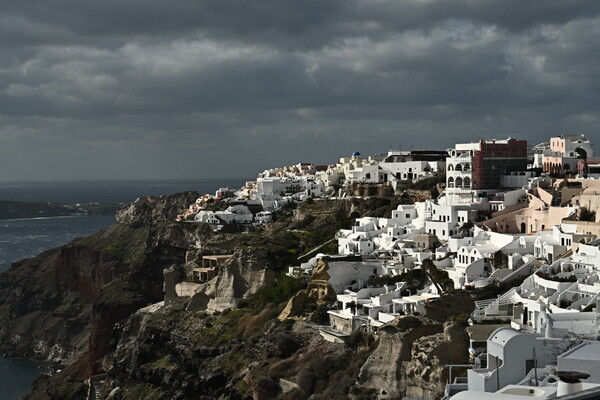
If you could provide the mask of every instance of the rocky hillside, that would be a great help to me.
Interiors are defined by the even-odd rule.
[[[444,364],[466,362],[468,342],[463,327],[453,322],[442,323],[422,317],[400,317],[383,327],[376,336],[358,330],[345,345],[326,342],[310,320],[276,319],[284,304],[271,304],[228,311],[218,315],[186,311],[183,302],[174,302],[157,310],[150,307],[139,311],[129,319],[120,332],[115,350],[105,361],[108,372],[104,390],[113,399],[335,399],[440,399],[448,376]]]
[[[114,227],[16,264],[0,277],[0,351],[6,356],[51,360],[62,364],[61,372],[37,380],[29,399],[84,398],[88,389],[83,381],[92,375],[105,374],[93,388],[112,399],[240,399],[297,398],[329,399],[336,398],[395,398],[406,394],[434,399],[439,395],[444,378],[443,363],[465,361],[443,349],[451,343],[464,341],[459,327],[418,317],[416,325],[403,319],[391,323],[377,337],[360,331],[352,335],[347,345],[325,342],[311,324],[326,319],[325,303],[307,303],[296,312],[301,319],[278,319],[290,298],[307,287],[307,283],[284,275],[287,266],[298,262],[297,258],[332,238],[339,228],[349,226],[352,218],[365,215],[384,216],[407,198],[374,198],[367,200],[323,201],[277,212],[276,222],[254,232],[239,234],[214,234],[208,226],[174,221],[198,197],[194,192],[158,198],[143,198],[119,210]],[[234,254],[216,278],[202,285],[194,296],[195,311],[189,311],[190,298],[178,298],[167,305],[155,304],[164,299],[163,284],[165,270],[184,282],[191,280],[191,267],[205,254]],[[442,311],[440,321],[465,310],[464,306]],[[379,354],[389,358],[383,366]]]

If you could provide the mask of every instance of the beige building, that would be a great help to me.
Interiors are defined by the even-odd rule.
[[[503,233],[518,233],[531,234],[546,230],[551,230],[554,225],[559,225],[563,219],[574,213],[576,208],[572,206],[563,207],[551,206],[552,200],[552,196],[547,192],[541,189],[537,189],[536,194],[528,194],[528,204],[525,208],[512,209],[499,212],[494,214],[492,218],[478,224],[484,229],[491,231]]]

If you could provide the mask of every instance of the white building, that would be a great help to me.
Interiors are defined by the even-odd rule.
[[[259,201],[265,211],[271,211],[281,207],[290,202],[295,200],[302,201],[310,197],[322,197],[325,193],[325,189],[323,183],[307,176],[291,177],[286,177],[270,176],[257,179],[256,190],[252,195],[255,200]]]
[[[415,205],[399,205],[396,210],[392,211],[391,218],[379,218],[371,217],[357,218],[354,223],[351,229],[340,230],[337,235],[338,245],[338,253],[345,255],[358,254],[367,255],[375,253],[379,250],[386,251],[390,251],[399,250],[404,242],[411,241],[414,235],[423,232],[424,217],[421,204]]]
[[[247,206],[241,205],[233,205],[235,206],[230,206],[224,211],[208,211],[204,210],[197,213],[195,217],[195,221],[216,225],[235,224],[248,224],[252,223],[254,218]]]
[[[425,233],[431,234],[436,236],[441,240],[447,241],[453,236],[459,233],[459,227],[466,223],[474,221],[475,214],[471,209],[471,205],[449,205],[439,204],[431,200],[425,200]]]
[[[489,392],[495,392],[508,385],[519,383],[536,364],[542,366],[554,362],[555,357],[549,344],[545,339],[543,335],[520,332],[511,328],[503,327],[493,332],[487,342],[487,369],[474,369],[468,370],[468,391]]]

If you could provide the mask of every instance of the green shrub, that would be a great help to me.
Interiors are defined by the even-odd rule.
[[[329,307],[325,304],[321,304],[316,308],[311,317],[311,321],[315,323],[320,324],[326,325],[329,324],[329,315],[327,312]]]
[[[412,329],[422,325],[422,321],[414,316],[406,316],[401,318],[400,318],[396,326],[398,329],[402,331]]]
[[[375,340],[372,334],[363,331],[359,329],[353,331],[348,338],[346,343],[349,347],[353,349],[357,349],[360,347],[369,347],[374,344]]]
[[[461,314],[451,317],[450,320],[455,322],[457,325],[465,327],[469,326],[469,323],[470,315],[465,313],[466,314]]]
[[[306,281],[300,278],[294,278],[283,274],[274,284],[269,284],[261,288],[255,293],[249,297],[249,301],[256,307],[261,307],[269,303],[278,304],[287,301],[297,292],[302,289],[306,288]]]
[[[275,344],[277,348],[281,353],[282,358],[287,358],[297,351],[300,347],[300,343],[296,339],[290,335],[286,333],[280,332],[275,335],[274,340]]]

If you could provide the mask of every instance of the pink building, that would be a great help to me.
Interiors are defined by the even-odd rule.
[[[562,135],[560,136],[551,138],[549,149],[544,151],[542,163],[544,172],[552,174],[577,173],[579,160],[575,150],[582,147],[587,153],[588,157],[593,156],[593,146],[587,138],[583,135]]]

